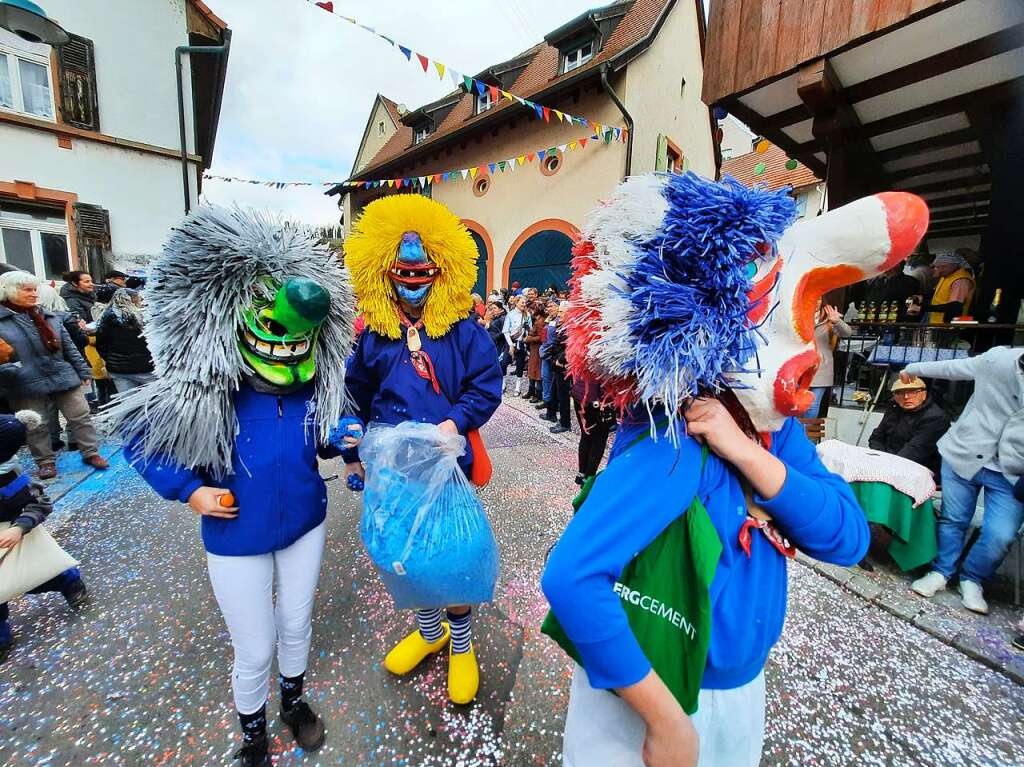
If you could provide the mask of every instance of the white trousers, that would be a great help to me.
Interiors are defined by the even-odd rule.
[[[311,618],[325,540],[325,525],[323,523],[286,548],[272,553],[252,556],[224,556],[207,553],[208,569],[213,590],[230,633],[234,654],[232,685],[237,710],[244,714],[256,713],[268,699],[270,673],[276,644],[279,672],[286,677],[298,676],[306,670],[312,634]],[[273,595],[275,573],[277,582],[277,602],[275,607]]]
[[[563,743],[563,766],[571,767],[644,767],[641,753],[646,731],[645,723],[627,703],[607,690],[591,688],[584,669],[577,665],[573,677]],[[700,738],[698,767],[758,767],[762,752],[765,718],[765,685],[763,672],[748,684],[732,690],[700,690],[698,710],[691,720]]]

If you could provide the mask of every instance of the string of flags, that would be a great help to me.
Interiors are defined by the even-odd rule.
[[[339,182],[319,182],[297,181],[279,181],[261,180],[213,174],[204,171],[203,176],[204,180],[212,180],[230,183],[241,183],[283,189],[289,187],[328,187],[336,185]]]
[[[602,134],[596,133],[556,146],[482,164],[474,167],[402,178],[363,180],[351,180],[340,182],[287,181],[260,180],[218,175],[204,172],[203,179],[257,185],[277,189],[296,187],[343,187],[369,189],[386,187],[393,189],[411,188],[426,189],[429,185],[468,180],[474,180],[480,176],[493,175],[500,173],[514,173],[517,169],[535,161],[543,162],[547,157],[585,149],[594,144],[609,144],[613,142],[625,142],[628,137],[626,129],[606,128]]]
[[[508,91],[461,73],[453,68],[437,60],[417,52],[353,18],[335,11],[333,1],[305,0],[321,9],[367,31],[398,49],[410,62],[415,60],[426,75],[433,69],[442,81],[448,75],[455,88],[471,93],[475,90],[479,96],[488,95],[492,104],[496,104],[503,100],[511,101],[534,110],[539,119],[549,122],[554,118],[563,123],[577,125],[591,129],[598,134],[602,134],[604,129],[615,127],[605,125],[525,99]]]

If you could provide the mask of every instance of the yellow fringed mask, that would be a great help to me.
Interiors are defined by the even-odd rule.
[[[402,335],[396,305],[399,298],[393,276],[404,243],[416,238],[435,270],[423,308],[423,326],[429,338],[441,337],[457,322],[467,316],[472,308],[471,290],[476,280],[477,248],[467,229],[446,206],[420,195],[397,195],[376,200],[367,206],[344,244],[345,258],[359,306],[370,329],[388,338],[397,339]],[[414,232],[419,238],[404,237]]]

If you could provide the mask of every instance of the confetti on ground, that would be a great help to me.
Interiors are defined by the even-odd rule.
[[[93,597],[88,608],[72,614],[58,594],[23,598],[11,604],[17,645],[0,672],[0,764],[37,767],[153,765],[203,767],[231,764],[238,729],[230,706],[230,650],[226,629],[211,596],[195,518],[185,507],[164,502],[148,491],[132,470],[119,464],[100,480],[93,478],[66,496],[57,538],[80,560]],[[380,665],[386,650],[413,626],[411,615],[396,612],[360,547],[358,532],[358,495],[333,482],[326,557],[320,581],[307,686],[309,702],[325,717],[329,740],[318,754],[302,754],[278,723],[276,691],[268,711],[277,767],[469,767],[557,765],[571,669],[562,652],[537,630],[547,608],[538,586],[546,554],[568,520],[576,452],[527,412],[503,406],[483,433],[495,464],[495,480],[481,493],[503,555],[496,602],[476,610],[476,650],[482,666],[482,691],[473,706],[454,706],[446,697],[447,657],[433,657],[407,678],[392,678]],[[790,617],[769,665],[769,717],[764,765],[961,765],[982,767],[1024,765],[1024,696],[1020,687],[803,567],[791,567]]]

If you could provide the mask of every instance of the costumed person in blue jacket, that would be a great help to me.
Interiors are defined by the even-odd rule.
[[[244,767],[271,765],[265,724],[269,679],[276,644],[282,718],[303,750],[316,750],[324,742],[324,724],[301,697],[312,633],[311,618],[325,538],[326,492],[316,458],[338,456],[329,439],[348,405],[344,387],[345,361],[353,343],[354,303],[345,269],[311,231],[250,210],[200,207],[173,231],[163,252],[150,269],[147,291],[145,334],[155,361],[157,380],[119,396],[105,416],[126,440],[126,454],[146,481],[165,499],[187,503],[200,518],[211,584],[231,637],[234,652],[233,691],[244,743],[236,755]]]
[[[53,507],[41,483],[33,482],[30,476],[21,471],[16,454],[27,442],[28,428],[38,428],[42,421],[41,415],[31,410],[21,410],[12,415],[0,413],[0,548],[5,556],[50,515]],[[60,592],[72,609],[82,608],[88,600],[88,591],[77,567],[69,567],[28,592],[34,594]],[[0,604],[0,663],[4,662],[13,646],[13,634],[9,620],[9,607],[6,601]],[[48,545],[59,551],[59,545],[50,538]],[[41,549],[35,548],[34,553],[39,554]]]
[[[476,279],[476,248],[469,233],[456,216],[439,203],[419,195],[397,195],[369,203],[345,244],[345,256],[366,328],[349,363],[346,383],[363,423],[399,424],[410,420],[439,425],[441,431],[466,436],[485,424],[500,404],[502,378],[493,341],[476,319],[470,293]],[[471,639],[471,608],[465,605],[448,607],[446,619],[440,609],[417,610],[418,629],[403,639],[385,658],[384,667],[399,676],[410,672],[430,655],[450,647],[448,690],[452,702],[466,704],[476,696],[480,676]],[[355,447],[343,455],[348,475],[363,478],[364,470]],[[475,457],[472,437],[458,463],[470,477]]]
[[[541,584],[553,610],[543,627],[576,661],[563,745],[563,763],[569,767],[754,767],[760,763],[765,715],[764,664],[783,627],[787,597],[786,564],[797,548],[823,561],[852,566],[864,556],[870,539],[867,522],[846,482],[825,469],[796,417],[813,399],[809,386],[819,362],[814,347],[814,309],[824,292],[887,270],[910,254],[927,227],[927,206],[913,195],[889,193],[863,199],[825,215],[795,224],[794,204],[785,191],[748,190],[730,178],[715,184],[695,174],[631,177],[593,214],[575,251],[567,353],[571,374],[599,381],[606,404],[619,408],[624,418],[605,471],[585,486],[585,498],[550,556]]]

